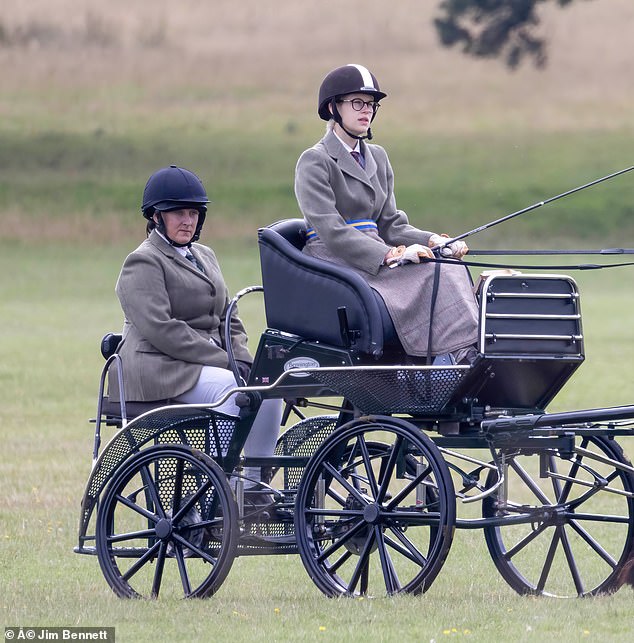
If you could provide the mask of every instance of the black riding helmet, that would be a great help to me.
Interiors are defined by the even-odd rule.
[[[342,120],[337,107],[337,100],[342,96],[354,93],[363,93],[372,95],[377,102],[388,95],[381,91],[377,79],[366,67],[354,63],[337,68],[328,73],[322,82],[319,91],[318,113],[321,119],[328,121],[332,118],[351,136],[356,139],[373,138],[369,128],[366,136],[361,137],[352,134],[343,128]],[[375,111],[370,120],[374,120],[376,113]],[[329,109],[330,105],[332,109],[332,114]]]
[[[146,184],[143,195],[142,210],[143,215],[152,225],[154,213],[159,213],[157,228],[168,240],[172,245],[177,246],[189,245],[198,240],[206,217],[207,205],[209,201],[206,191],[199,176],[186,169],[172,165],[161,169],[152,174]],[[160,213],[184,208],[190,208],[198,210],[199,216],[196,229],[189,244],[178,244],[167,237],[164,224]]]

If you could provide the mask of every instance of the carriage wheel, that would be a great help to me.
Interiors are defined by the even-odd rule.
[[[328,596],[378,594],[419,593],[428,589],[441,568],[450,549],[455,523],[455,500],[453,486],[447,466],[434,443],[411,424],[393,418],[379,417],[355,420],[341,427],[323,443],[308,463],[299,487],[295,512],[295,530],[300,556],[310,576],[321,591]]]
[[[602,460],[606,458],[631,466],[617,443],[604,437],[576,436],[575,446],[585,451],[566,458],[553,451],[535,455],[515,455],[510,458],[507,472],[508,494],[506,503],[499,494],[483,500],[483,517],[510,519],[507,525],[485,527],[484,532],[490,554],[498,570],[509,585],[519,593],[568,597],[591,595],[617,590],[619,573],[634,550],[634,475]],[[519,515],[532,515],[531,520],[516,525],[510,522]]]
[[[208,597],[218,589],[228,574],[235,556],[238,535],[237,508],[224,472],[212,459],[198,451],[179,446],[154,446],[130,458],[114,476],[100,503],[97,517],[96,546],[100,565],[107,582],[119,597],[152,597],[165,596]]]

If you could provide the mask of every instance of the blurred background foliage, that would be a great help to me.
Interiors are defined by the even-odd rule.
[[[634,16],[631,0],[508,3],[353,0],[344,7],[332,0],[316,4],[281,0],[274,7],[256,0],[170,3],[165,0],[101,3],[94,0],[5,0],[0,16],[0,60],[3,88],[0,97],[0,241],[118,243],[141,239],[140,196],[148,175],[159,167],[173,162],[190,168],[202,177],[214,203],[205,238],[254,242],[256,228],[279,218],[298,215],[292,187],[297,156],[322,136],[323,124],[316,116],[316,92],[325,72],[349,61],[370,66],[388,95],[374,128],[375,142],[387,148],[395,170],[397,201],[417,226],[456,234],[632,164],[632,119],[631,48],[625,39]],[[473,247],[595,243],[605,246],[623,245],[634,234],[633,173],[493,229],[470,242]],[[502,44],[495,60],[464,55],[459,47],[443,47],[439,21],[451,19],[473,35],[509,5],[527,4],[548,49],[548,66],[524,64],[511,71]]]

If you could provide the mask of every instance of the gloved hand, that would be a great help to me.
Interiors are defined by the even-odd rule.
[[[420,257],[429,258],[434,258],[433,252],[427,247],[421,244],[413,244],[406,247],[401,256],[401,263],[409,262],[416,263],[420,263]]]
[[[467,244],[460,240],[458,240],[440,249],[440,255],[444,257],[460,259],[469,252]],[[432,234],[427,244],[432,248],[443,243],[450,236],[446,234],[437,235],[439,234]]]
[[[389,249],[384,258],[384,264],[391,268],[399,264],[400,259],[406,247],[402,245],[397,247],[393,247]]]

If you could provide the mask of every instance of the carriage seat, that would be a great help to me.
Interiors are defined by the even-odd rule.
[[[305,224],[303,219],[285,219],[260,229],[258,235],[266,319],[269,327],[308,339],[370,355],[376,359],[381,357],[385,349],[401,350],[394,327],[383,300],[358,273],[342,266],[308,256],[302,252],[305,242]]]

